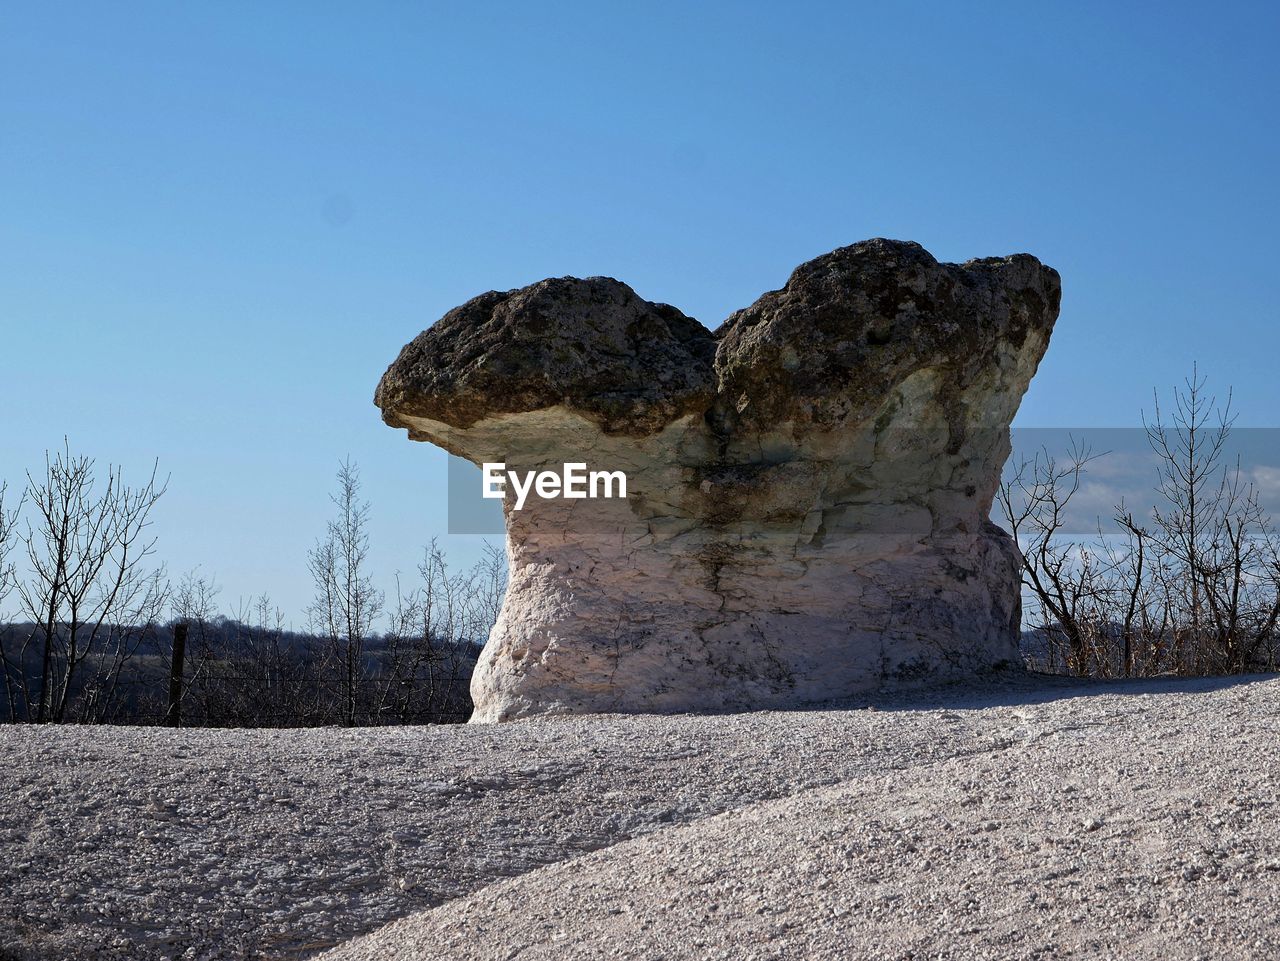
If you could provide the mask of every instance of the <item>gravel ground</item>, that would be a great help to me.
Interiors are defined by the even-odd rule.
[[[757,958],[1280,958],[1280,769],[1275,728],[1280,680],[1076,684],[1059,679],[1027,678],[878,699],[875,707],[703,717],[590,717],[471,727],[282,731],[174,731],[132,728],[8,727],[0,734],[0,956],[38,959],[303,958],[341,943],[324,961],[436,959]]]

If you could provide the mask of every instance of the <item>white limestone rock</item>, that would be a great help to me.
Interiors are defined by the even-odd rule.
[[[800,705],[904,681],[962,675],[1018,664],[1019,598],[1017,547],[988,517],[1009,442],[1009,425],[1048,342],[1061,299],[1058,274],[1027,254],[942,265],[917,244],[876,239],[842,248],[798,267],[786,285],[732,316],[714,334],[670,306],[645,302],[622,283],[605,278],[547,280],[517,291],[485,294],[452,311],[407,346],[382,379],[375,398],[386,422],[474,462],[503,461],[512,469],[559,469],[567,461],[628,473],[627,500],[538,500],[505,512],[511,577],[507,597],[472,680],[476,721],[496,721],[543,713],[728,711]]]

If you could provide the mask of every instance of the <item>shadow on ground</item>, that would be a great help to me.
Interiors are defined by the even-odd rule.
[[[961,680],[928,687],[908,687],[878,692],[861,697],[817,703],[795,709],[803,712],[845,710],[918,711],[941,709],[968,710],[1041,704],[1067,699],[1096,696],[1140,695],[1209,693],[1280,678],[1280,674],[1272,673],[1206,677],[1168,677],[1102,679],[1073,677],[1035,672],[1020,673],[996,673],[976,680]]]

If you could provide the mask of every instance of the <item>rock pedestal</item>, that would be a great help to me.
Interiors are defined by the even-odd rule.
[[[504,502],[510,575],[508,594],[471,683],[478,721],[496,721],[542,713],[724,711],[792,706],[845,696],[895,682],[969,674],[1018,663],[1019,559],[1011,538],[987,519],[1009,444],[1009,425],[1048,342],[1061,298],[1058,274],[1027,254],[942,265],[917,244],[876,239],[839,249],[798,267],[783,289],[767,293],[712,332],[671,306],[643,301],[626,285],[608,278],[550,279],[516,291],[486,293],[453,310],[404,348],[377,388],[384,421],[474,462],[505,462],[513,470],[561,469],[567,461],[627,473],[627,500],[531,498],[519,512]]]

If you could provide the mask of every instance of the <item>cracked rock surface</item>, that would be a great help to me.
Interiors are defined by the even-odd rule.
[[[890,683],[970,675],[1017,661],[1019,599],[1016,548],[987,518],[1009,444],[1008,426],[1047,346],[1061,297],[1058,274],[1027,254],[942,265],[915,243],[873,239],[831,252],[797,268],[787,283],[710,331],[671,306],[649,303],[612,278],[552,279],[507,293],[489,292],[455,309],[405,347],[381,380],[375,399],[386,422],[476,463],[505,462],[510,470],[559,470],[567,461],[628,474],[627,500],[532,499],[520,512],[504,501],[510,578],[505,604],[472,680],[477,721],[504,720],[541,713],[722,711],[792,706],[846,696]]]

